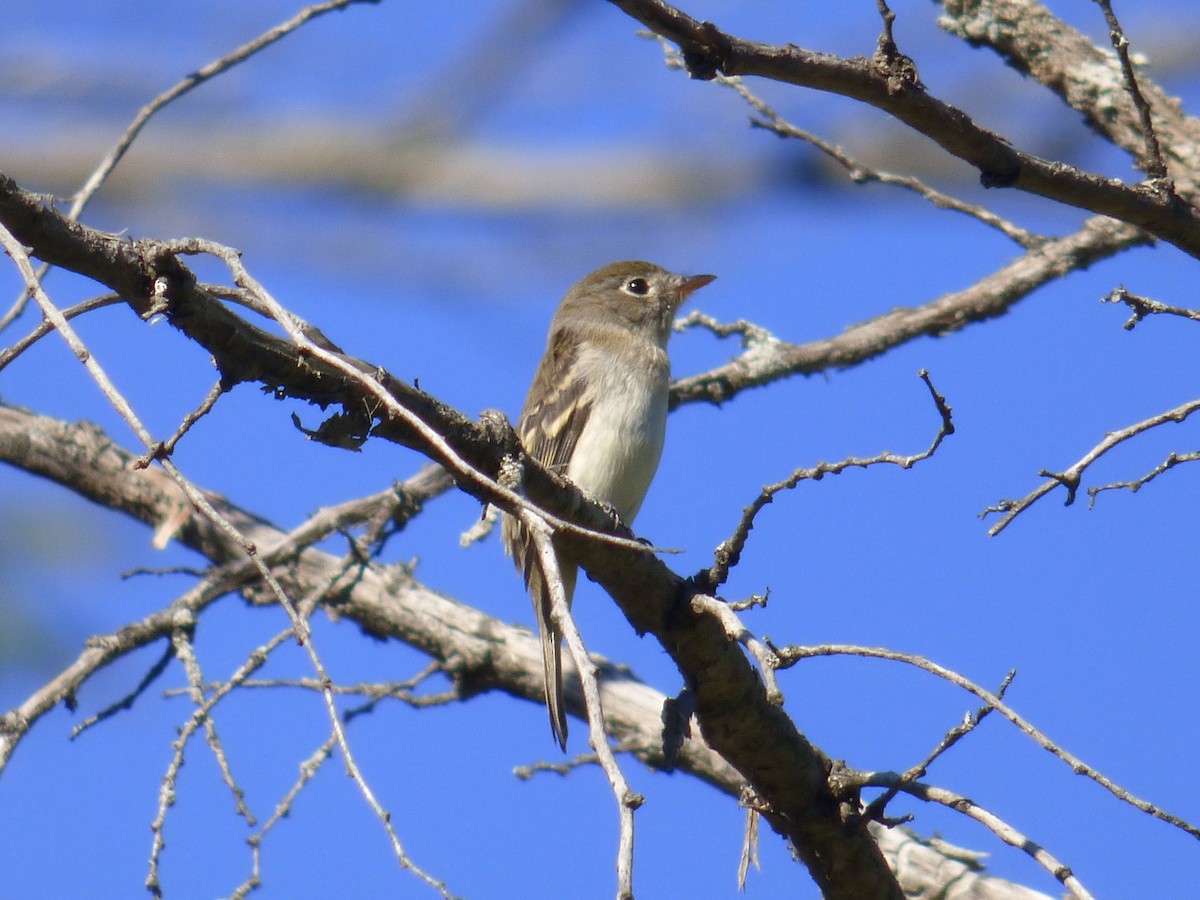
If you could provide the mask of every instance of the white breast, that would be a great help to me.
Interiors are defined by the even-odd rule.
[[[647,343],[637,351],[650,365],[631,366],[628,359],[614,359],[610,354],[587,347],[581,353],[578,363],[582,375],[599,388],[593,407],[568,465],[567,476],[591,495],[612,505],[626,524],[631,524],[641,506],[658,466],[664,442],[668,398],[669,364],[665,350]]]

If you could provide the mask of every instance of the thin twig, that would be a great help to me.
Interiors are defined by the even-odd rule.
[[[734,612],[742,612],[757,607],[766,608],[771,592],[769,587],[761,594],[753,594],[744,600],[732,601],[728,601],[724,604]]]
[[[854,183],[863,184],[873,182],[898,187],[921,196],[936,207],[961,213],[997,230],[1027,250],[1039,247],[1049,238],[1026,230],[980,205],[966,202],[929,186],[914,176],[902,175],[870,167],[853,157],[841,147],[789,122],[772,107],[748,88],[742,77],[717,74],[713,81],[735,91],[762,118],[751,118],[751,126],[769,131],[782,138],[800,140],[809,144],[840,166]],[[680,53],[660,36],[654,35],[663,48],[668,68],[687,69]]]
[[[1152,112],[1148,102],[1140,89],[1129,51],[1129,43],[1111,5],[1110,0],[1094,0],[1102,8],[1110,33],[1110,39],[1119,59],[1126,88],[1138,113],[1145,145],[1145,151],[1142,165],[1151,182],[1162,195],[1173,202],[1180,202],[1170,178],[1152,119]]]
[[[851,467],[865,468],[876,465],[888,464],[907,469],[933,455],[946,437],[954,433],[951,408],[934,387],[927,370],[920,370],[918,374],[928,389],[941,418],[941,425],[931,444],[925,451],[909,456],[899,456],[885,451],[871,458],[848,457],[835,463],[819,463],[815,466],[796,470],[787,478],[774,484],[765,486],[752,503],[744,509],[740,520],[732,536],[721,543],[714,552],[714,565],[692,577],[701,593],[712,593],[727,580],[730,572],[738,563],[758,514],[780,492],[793,489],[802,481],[819,480],[829,474],[838,474]]]
[[[979,822],[1004,842],[1028,854],[1067,889],[1074,900],[1093,900],[1092,894],[1082,885],[1069,867],[1059,861],[1044,848],[971,799],[945,789],[918,782],[914,783],[904,782],[902,776],[886,772],[864,774],[863,786],[895,788],[927,802],[938,803]]]
[[[177,612],[176,625],[171,637],[174,655],[183,664],[189,685],[188,692],[197,708],[172,745],[175,752],[163,780],[158,811],[151,825],[153,839],[146,885],[155,896],[163,896],[158,874],[160,854],[166,845],[162,835],[168,808],[175,802],[177,776],[184,762],[184,749],[192,735],[202,723],[206,733],[206,740],[216,760],[223,779],[234,797],[236,810],[252,828],[258,822],[245,804],[245,792],[234,779],[228,760],[211,715],[211,704],[205,704],[202,687],[203,680],[199,664],[192,647],[191,636],[195,626],[195,616],[189,609]]]
[[[468,529],[460,534],[459,545],[464,548],[483,540],[492,532],[499,521],[500,513],[499,509],[495,506],[488,504],[478,520]]]
[[[973,713],[968,713],[960,724],[949,730],[939,743],[922,761],[902,773],[897,783],[871,802],[864,811],[864,817],[872,820],[883,821],[884,811],[898,791],[924,777],[935,760],[961,740],[967,734],[974,730],[994,708],[989,704],[979,708]],[[1013,669],[1008,672],[994,695],[1002,700],[1017,671]]]
[[[414,694],[413,689],[426,679],[445,670],[439,661],[433,660],[413,678],[400,681],[348,685],[336,684],[327,686],[313,678],[240,679],[234,678],[227,682],[206,682],[202,687],[205,692],[220,691],[224,693],[234,687],[241,689],[270,689],[291,688],[320,693],[327,688],[337,695],[367,698],[367,703],[345,710],[342,715],[344,722],[371,711],[384,700],[397,700],[416,710],[460,702],[465,698],[456,689],[427,694]],[[187,688],[175,688],[163,692],[163,696],[170,697],[187,694]],[[256,653],[263,652],[261,647]]]
[[[824,656],[847,655],[882,659],[905,663],[933,674],[971,693],[996,710],[1033,741],[1069,766],[1073,772],[1086,776],[1099,784],[1119,799],[1150,815],[1176,827],[1195,838],[1200,839],[1200,828],[1134,795],[1061,747],[1010,708],[998,697],[960,674],[916,654],[908,654],[884,648],[837,644],[777,647],[768,640],[768,644],[779,659],[779,669],[788,668],[804,659]]]
[[[1097,495],[1105,491],[1125,489],[1135,493],[1148,483],[1173,468],[1179,465],[1200,460],[1200,452],[1179,453],[1171,452],[1164,461],[1144,475],[1137,479],[1130,481],[1120,481],[1101,486],[1091,487],[1086,490],[1089,495],[1089,509],[1094,508]]]
[[[894,12],[890,10],[886,0],[877,0],[877,9],[883,21],[883,31],[880,39],[880,43],[885,43],[894,49],[896,48],[894,37],[894,22],[896,17]]]
[[[67,217],[76,219],[89,201],[119,163],[150,119],[167,105],[207,81],[219,75],[296,30],[312,19],[359,2],[377,2],[377,0],[327,0],[303,8],[296,15],[189,75],[154,99],[141,109],[118,141],[92,173],[75,197]]]
[[[174,655],[172,646],[167,646],[163,653],[133,690],[122,698],[90,716],[72,728],[69,737],[74,740],[91,727],[112,717],[122,711],[131,709],[136,701],[163,673]]]
[[[39,340],[54,331],[53,325],[43,318],[27,335],[8,347],[0,350],[0,372],[14,360]],[[63,317],[69,320],[85,313],[112,305],[122,304],[126,301],[118,295],[109,293],[87,299],[63,311]],[[27,290],[24,296],[28,296]],[[1,332],[4,326],[0,326]]]
[[[988,535],[993,536],[998,535],[1019,515],[1052,490],[1060,486],[1067,488],[1067,495],[1064,505],[1070,506],[1074,503],[1083,475],[1091,465],[1118,445],[1148,430],[1171,422],[1180,423],[1200,409],[1200,400],[1193,400],[1117,431],[1111,432],[1068,469],[1057,473],[1042,469],[1038,474],[1048,479],[1020,500],[1002,500],[995,506],[989,507],[979,514],[981,519],[992,513],[1002,514],[1002,518],[988,530]]]
[[[170,456],[178,442],[197,422],[212,410],[218,400],[228,388],[218,381],[211,389],[196,409],[185,414],[174,434],[158,448],[153,449],[135,464],[143,467],[151,462],[153,457],[160,455]]]
[[[543,760],[534,763],[514,767],[513,775],[520,780],[526,781],[541,773],[548,773],[566,776],[576,769],[600,764],[599,756],[593,752],[584,752],[561,762],[550,762]]]
[[[219,75],[291,33],[312,19],[355,3],[368,2],[375,3],[379,0],[329,0],[303,8],[290,19],[270,29],[249,42],[192,73],[172,87],[160,94],[140,110],[114,146],[90,175],[81,189],[75,193],[70,210],[66,214],[69,219],[76,221],[88,203],[114,170],[151,118],[169,104],[203,83]],[[0,332],[22,314],[29,295],[23,294],[0,320]],[[38,279],[44,278],[51,268],[50,264],[42,264],[38,270]]]
[[[259,830],[247,839],[252,851],[252,867],[250,875],[231,894],[231,900],[242,900],[248,893],[261,885],[261,845],[264,837],[274,826],[289,814],[295,801],[304,787],[314,778],[321,766],[332,754],[337,745],[337,737],[332,733],[300,766],[300,774],[296,781],[276,806],[272,814]]]
[[[1167,305],[1157,301],[1131,293],[1122,286],[1116,289],[1101,299],[1101,302],[1116,303],[1122,303],[1128,306],[1132,312],[1130,319],[1122,326],[1126,330],[1131,330],[1146,317],[1150,315],[1161,314],[1173,315],[1193,321],[1200,322],[1200,311]]]

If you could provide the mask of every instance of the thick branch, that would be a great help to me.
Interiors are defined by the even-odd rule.
[[[898,83],[890,69],[863,58],[846,59],[789,45],[770,45],[742,39],[726,33],[711,23],[698,21],[660,0],[611,0],[616,6],[680,48],[693,76],[704,78],[718,72],[728,75],[755,75],[786,83],[846,96],[882,110],[938,144],[949,153],[977,168],[986,187],[1010,187],[1130,223],[1200,259],[1200,214],[1190,205],[1173,202],[1151,187],[1133,186],[1017,150],[1003,137],[977,125],[964,112],[930,95],[915,79]]]

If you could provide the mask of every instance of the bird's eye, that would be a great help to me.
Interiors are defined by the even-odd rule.
[[[624,286],[626,292],[638,296],[645,296],[649,290],[648,282],[642,277],[630,279]]]

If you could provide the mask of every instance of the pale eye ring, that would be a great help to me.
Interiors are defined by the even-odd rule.
[[[645,296],[649,291],[649,285],[645,278],[637,277],[629,280],[624,286],[624,290],[628,293],[638,296]]]

